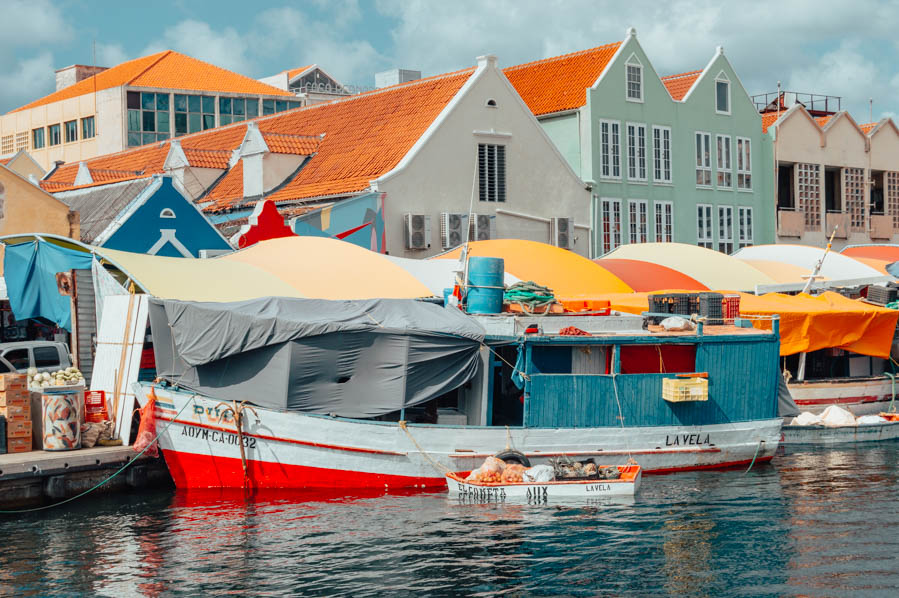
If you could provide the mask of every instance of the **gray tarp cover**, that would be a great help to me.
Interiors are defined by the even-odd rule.
[[[485,333],[479,324],[461,312],[420,301],[397,299],[334,301],[311,299],[267,298],[227,303],[189,302],[155,299],[150,300],[150,317],[158,375],[179,386],[217,399],[243,401],[270,408],[353,417],[372,417],[422,403],[463,384],[476,375],[479,362],[479,348]]]

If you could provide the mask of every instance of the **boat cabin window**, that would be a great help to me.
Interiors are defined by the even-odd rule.
[[[670,373],[690,373],[696,371],[696,345],[690,344],[679,345],[673,344],[665,344],[661,345],[620,345],[620,374]]]
[[[609,374],[611,370],[611,347],[604,345],[581,344],[577,345],[535,345],[532,350],[532,359],[535,370],[543,374]]]

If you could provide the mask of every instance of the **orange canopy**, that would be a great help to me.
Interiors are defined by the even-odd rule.
[[[781,356],[835,347],[861,354],[884,358],[888,358],[899,312],[846,298],[834,292],[826,292],[817,296],[802,294],[795,296],[773,293],[757,296],[740,292],[741,299],[740,310],[743,315],[780,315]],[[638,314],[648,310],[648,293],[606,295],[614,310]]]
[[[887,261],[889,263],[899,261],[899,246],[893,245],[864,245],[862,246],[848,247],[839,252],[845,255],[855,258],[870,258]]]
[[[570,251],[539,242],[513,239],[498,239],[486,241],[477,241],[469,243],[469,256],[495,257],[503,258],[505,271],[524,281],[532,281],[552,289],[556,297],[563,299],[581,299],[604,298],[607,293],[627,293],[633,290],[629,285],[609,271],[588,259]],[[430,259],[459,259],[461,248],[456,249]]]
[[[680,289],[694,291],[708,291],[708,287],[691,277],[671,268],[653,263],[639,260],[607,258],[598,258],[595,262],[621,279],[636,291],[640,292],[667,289]]]

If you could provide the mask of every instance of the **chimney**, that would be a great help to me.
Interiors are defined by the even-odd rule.
[[[269,149],[255,121],[249,121],[244,139],[238,149],[240,158],[243,164],[243,198],[260,197],[264,194],[264,184],[263,157],[269,153]]]
[[[381,88],[395,85],[421,79],[421,71],[402,69],[394,69],[381,72],[375,74],[375,88]]]
[[[107,69],[107,67],[79,65],[75,64],[55,71],[56,83],[56,91],[63,89],[81,81]]]

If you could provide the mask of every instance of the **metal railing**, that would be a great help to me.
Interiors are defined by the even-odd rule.
[[[800,103],[810,112],[818,113],[819,115],[832,114],[841,111],[841,96],[788,91],[782,91],[753,95],[752,100],[756,108],[760,113],[773,112],[787,110],[795,104]]]

